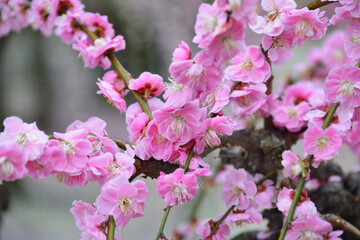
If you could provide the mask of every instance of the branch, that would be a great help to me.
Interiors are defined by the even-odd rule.
[[[298,184],[292,203],[287,217],[282,230],[279,237],[279,240],[283,240],[285,237],[287,231],[291,224],[293,216],[300,196],[306,181],[306,178],[302,176]],[[333,104],[330,110],[326,116],[326,118],[323,124],[322,129],[326,129],[330,124],[334,114],[339,105],[339,103],[333,103]],[[307,173],[311,166],[313,158],[313,155],[309,155],[306,159],[310,164],[308,168],[307,167],[306,172]]]
[[[307,5],[307,8],[310,10],[314,10],[321,7],[329,4],[334,3],[334,1],[325,1],[317,0]]]
[[[232,205],[224,214],[216,223],[215,226],[211,232],[211,234],[209,236],[211,237],[216,234],[216,232],[218,229],[220,225],[232,211],[235,207],[235,205]]]
[[[135,98],[139,104],[141,108],[147,115],[150,121],[153,119],[152,114],[149,107],[147,103],[138,92],[135,91],[128,88],[130,80],[131,80],[130,77],[125,69],[121,64],[117,58],[111,53],[109,53],[105,56],[107,56],[116,70],[120,75],[124,82],[126,86],[129,90],[130,92]],[[91,31],[83,25],[80,23],[75,23],[78,27],[88,35],[94,41],[99,38],[95,33]]]
[[[341,217],[334,214],[323,214],[325,215],[320,215],[320,217],[329,222],[335,227],[340,227],[348,231],[358,238],[360,238],[360,230],[355,227],[355,226],[343,219]]]

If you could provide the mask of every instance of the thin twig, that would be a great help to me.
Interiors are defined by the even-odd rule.
[[[335,227],[340,227],[345,230],[350,232],[351,233],[355,236],[359,238],[360,238],[360,230],[353,225],[342,218],[341,217],[334,214],[323,214],[325,215],[320,215],[320,217],[329,222]]]

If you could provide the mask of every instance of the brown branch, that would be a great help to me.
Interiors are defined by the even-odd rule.
[[[307,8],[310,10],[314,10],[321,7],[335,2],[336,1],[325,1],[317,0],[307,5]]]
[[[341,217],[334,214],[323,214],[325,215],[320,215],[323,219],[331,223],[332,225],[333,226],[340,227],[345,230],[350,232],[351,233],[355,236],[359,238],[360,238],[360,230],[350,223],[343,219]]]
[[[220,155],[224,164],[231,164],[235,166],[235,168],[244,168],[251,173],[259,173],[266,174],[275,169],[282,169],[281,160],[282,152],[288,149],[297,141],[299,133],[294,133],[272,129],[263,129],[257,130],[253,128],[250,128],[239,131],[235,131],[231,136],[224,135],[220,137],[221,144],[215,148],[229,148],[235,146],[241,146],[243,155],[233,150],[221,150]],[[215,149],[207,147],[201,155],[203,157]]]

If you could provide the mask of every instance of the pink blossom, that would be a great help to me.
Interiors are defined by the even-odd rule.
[[[229,216],[228,215],[227,219],[229,222],[229,224],[233,226],[233,225],[242,227],[246,224],[255,224],[260,225],[263,219],[261,212],[260,213],[259,209],[253,207],[245,210],[233,210]]]
[[[196,230],[196,232],[202,239],[207,240],[225,240],[228,238],[224,237],[230,235],[230,228],[226,222],[224,220],[219,226],[219,227],[216,232],[212,237],[209,237],[212,231],[215,226],[215,221],[211,220],[207,221],[202,221],[198,226]],[[221,215],[219,218],[220,219]]]
[[[56,162],[54,166],[54,170],[59,171],[64,171],[68,173],[74,174],[85,167],[89,154],[93,151],[90,141],[87,140],[87,132],[84,130],[79,129],[79,130],[70,131],[66,133],[59,133],[55,132],[54,135],[57,140],[49,140],[56,143],[62,147],[66,154],[66,159],[60,162]]]
[[[35,0],[31,2],[32,21],[33,19],[34,23],[34,27],[42,32],[42,34],[46,36],[50,36],[55,22],[55,18],[57,17],[57,5],[58,1],[52,0]]]
[[[229,86],[225,84],[221,83],[215,88],[216,89],[206,96],[206,103],[210,109],[210,113],[219,113],[223,107],[224,107],[230,103],[229,98],[231,90]]]
[[[119,35],[112,39],[108,38],[99,38],[95,40],[93,45],[89,44],[86,40],[81,40],[74,44],[73,47],[76,50],[80,51],[80,55],[83,59],[85,63],[85,67],[93,68],[97,66],[98,64],[105,69],[109,68],[111,64],[110,60],[108,59],[106,55],[121,50],[125,49],[125,42],[122,36]]]
[[[355,18],[360,18],[360,6],[358,1],[354,0],[339,0],[339,2],[344,6],[342,7],[345,11],[349,12],[350,15]]]
[[[135,104],[130,105],[127,111],[126,112],[126,117],[127,129],[129,133],[129,137],[131,141],[137,141],[144,137],[146,132],[146,127],[148,123],[149,120],[147,114],[143,112],[143,111],[138,103],[133,103]],[[150,109],[152,112],[163,107],[163,103],[160,99],[156,98],[152,98],[147,101]]]
[[[264,50],[268,50],[268,55],[272,63],[276,64],[277,65],[281,65],[287,60],[292,58],[293,56],[293,47],[295,43],[295,39],[293,31],[284,31],[283,33],[277,36],[273,36],[265,35],[262,41],[262,45],[264,49]]]
[[[310,10],[306,7],[298,10],[294,9],[289,11],[285,16],[283,20],[284,24],[293,29],[295,35],[300,39],[296,42],[300,45],[303,41],[308,39],[317,40],[322,38],[325,34],[327,29],[328,23],[328,19],[324,17],[324,12],[320,12],[319,13],[320,9]]]
[[[217,134],[222,135],[220,134],[230,135],[232,134],[232,130],[228,123],[228,118],[225,116],[217,116],[217,117],[206,119],[204,123],[205,127],[202,133],[200,133],[198,138],[197,138],[194,150],[199,154],[203,152],[205,146],[207,145],[212,148],[221,144],[221,142]]]
[[[26,171],[25,165],[27,160],[23,154],[21,146],[13,142],[9,141],[1,141],[0,146],[0,185],[3,180],[8,181],[13,181],[25,177]]]
[[[153,122],[155,121],[152,121],[148,124],[146,132],[146,137],[142,143],[143,144],[147,144],[148,148],[147,152],[151,154],[150,155],[156,159],[160,160],[167,161],[172,157],[174,157],[174,155],[178,155],[178,153],[176,153],[176,148],[175,144],[164,137],[159,133],[158,126]]]
[[[328,160],[333,158],[334,154],[338,152],[341,148],[342,143],[342,139],[339,135],[337,130],[331,126],[324,130],[319,127],[314,126],[307,129],[304,134],[304,149],[309,156],[311,154],[315,156],[313,157],[319,161],[324,160]]]
[[[216,1],[219,6],[222,6],[226,4],[227,11],[231,11],[231,17],[235,18],[236,20],[249,19],[250,16],[254,13],[254,9],[256,5],[257,1],[255,0],[241,1],[243,0],[232,0],[226,1],[228,0],[222,1]]]
[[[1,4],[0,9],[0,37],[6,35],[12,30],[18,32],[20,32],[22,29],[30,24],[30,15],[31,9],[27,8],[28,2],[27,0],[11,0],[9,1],[5,1],[5,2]]]
[[[360,20],[358,19],[352,19],[350,23],[348,24],[346,32],[344,36],[344,45],[347,58],[348,57],[355,61],[359,61],[360,57]]]
[[[292,0],[262,0],[261,3],[262,9],[269,13],[264,17],[258,15],[255,21],[249,25],[252,30],[256,33],[261,34],[265,34],[271,36],[276,36],[280,35],[283,31],[285,26],[284,25],[283,20],[287,13],[289,11],[296,8],[296,3]]]
[[[75,217],[76,225],[82,232],[82,237],[86,236],[85,240],[86,239],[93,239],[93,238],[101,240],[105,240],[106,238],[105,234],[101,231],[100,231],[99,227],[105,227],[106,222],[108,217],[102,214],[98,213],[96,208],[92,205],[81,201],[74,201],[73,206],[70,210],[74,217]]]
[[[21,148],[24,155],[27,160],[33,160],[39,158],[42,154],[44,150],[46,144],[48,140],[48,136],[42,131],[37,128],[36,123],[30,123],[32,124],[25,123],[18,117],[13,116],[5,119],[3,125],[4,123],[4,132],[0,133],[0,141],[11,141],[17,143]]]
[[[143,96],[145,96],[145,98],[157,96],[161,94],[164,89],[164,85],[163,80],[161,76],[156,74],[152,74],[149,72],[144,72],[136,79],[132,79],[130,80],[129,89],[131,89],[137,91]]]
[[[316,214],[317,215],[305,216],[304,218],[293,221],[291,227],[287,233],[285,237],[285,240],[307,239],[320,240],[324,240],[323,235],[325,235],[332,230],[332,227],[330,223],[324,220],[323,220]]]
[[[232,169],[227,172],[225,176],[225,180],[222,185],[223,193],[221,199],[225,201],[227,207],[234,205],[240,210],[247,209],[250,205],[250,199],[246,196],[253,196],[256,194],[257,190],[256,186],[253,180],[249,178],[248,173],[243,169],[237,169],[239,170]]]
[[[327,95],[328,99],[334,102],[339,102],[344,107],[356,107],[360,106],[360,97],[359,99],[360,91],[360,81],[359,83],[360,75],[360,70],[358,67],[350,65],[344,65],[339,67],[338,67],[331,70],[326,80],[324,91]]]
[[[158,125],[159,132],[162,136],[173,142],[176,142],[180,145],[184,144],[196,137],[202,130],[202,122],[205,118],[206,112],[206,108],[199,108],[199,102],[195,100],[185,105],[182,109],[168,110],[158,110],[153,112],[154,122]]]
[[[105,168],[107,172],[107,176],[104,177],[106,178],[100,179],[100,185],[102,185],[110,180],[115,178],[119,176],[123,176],[127,178],[128,180],[135,172],[135,165],[134,167],[135,160],[134,158],[125,153],[116,153],[114,161],[112,156],[111,155],[111,159],[108,160],[106,165]],[[104,169],[99,169],[100,171],[104,171]]]
[[[58,18],[55,23],[56,27],[55,32],[54,30],[55,35],[60,36],[63,42],[70,44],[76,41],[76,39],[82,39],[87,37],[86,33],[81,30],[81,29],[77,27],[75,23],[80,23],[81,19],[81,18],[85,13],[82,7],[78,7],[80,8],[75,8],[74,10],[70,11],[65,15]]]
[[[115,34],[115,32],[113,28],[111,23],[109,23],[108,18],[107,16],[102,16],[98,13],[84,12],[85,13],[81,15],[81,18],[80,23],[84,25],[88,30],[94,33],[100,38],[110,39],[114,38]]]
[[[188,60],[192,59],[191,55],[191,51],[190,48],[186,42],[182,41],[181,42],[179,46],[179,47],[174,50],[173,55],[172,61],[181,61]]]
[[[121,229],[126,225],[128,221],[132,218],[140,217],[144,215],[144,204],[148,197],[148,191],[146,185],[143,181],[139,180],[129,183],[128,179],[121,176],[111,180],[104,185],[101,190],[101,194],[97,198],[96,203],[98,211],[103,214],[107,215],[111,215],[114,217],[117,227]]]
[[[339,135],[341,136],[347,132],[351,127],[352,123],[352,119],[354,112],[352,109],[348,109],[340,107],[338,107],[331,121],[331,126],[338,131]],[[330,107],[331,106],[327,105],[324,107],[320,107],[320,109],[317,109],[309,111],[304,118],[304,119],[308,121],[308,126],[310,127],[314,126],[321,127],[323,124],[325,120],[328,111],[329,111]]]
[[[203,49],[205,52],[215,60],[211,61],[217,61],[221,62],[229,60],[241,51],[245,51],[246,48],[244,39],[245,37],[245,23],[241,20],[236,21],[236,20],[231,18],[226,24],[226,29],[227,30],[216,36],[210,44],[210,45]]]
[[[275,189],[274,184],[272,180],[267,179],[262,183],[258,185],[257,186],[257,192],[255,196],[255,202],[260,206],[266,209],[271,208],[273,208],[272,202],[274,195]],[[254,181],[258,181],[264,176],[261,174],[256,174],[254,177]],[[249,210],[248,208],[247,212]]]
[[[281,102],[279,102],[277,108],[273,111],[272,115],[274,124],[279,127],[285,127],[290,131],[295,132],[299,131],[302,127],[304,127],[306,123],[304,119],[305,114],[310,110],[309,104],[306,102],[301,102],[300,104],[293,106],[295,105],[287,105]]]
[[[58,143],[58,141],[53,140],[49,140],[44,148],[44,152],[41,156],[41,157],[32,161],[28,161],[26,164],[26,168],[28,169],[28,175],[36,179],[39,179],[44,178],[54,173],[54,166],[56,163],[63,162],[66,158],[66,154],[62,147]]]
[[[198,185],[196,175],[189,173],[184,173],[184,169],[178,168],[173,173],[167,174],[161,172],[159,177],[156,179],[158,180],[157,187],[157,191],[161,198],[163,198],[168,205],[172,207],[176,205],[181,204],[186,201],[190,201],[193,199],[196,192],[199,186]]]
[[[259,83],[267,81],[271,74],[270,66],[267,62],[264,55],[261,51],[259,47],[254,45],[248,47],[246,52],[236,55],[231,61],[231,65],[225,69],[225,73],[226,77],[233,81],[240,81],[246,83]]]
[[[260,101],[262,100],[266,100],[266,88],[265,84],[259,83],[261,84],[251,84],[241,83],[238,87],[233,90],[230,96],[230,100],[234,101],[237,105],[239,107],[236,112],[236,113],[241,115],[242,116],[246,115],[247,116],[252,114],[258,110],[263,102]]]
[[[90,181],[96,181],[101,180],[111,174],[108,168],[112,163],[113,165],[113,156],[110,152],[97,156],[90,157],[86,163],[86,167],[85,165],[84,169],[86,172],[87,180]]]
[[[301,194],[299,198],[298,204],[295,210],[294,217],[295,218],[300,218],[309,215],[313,216],[313,215],[317,214],[317,210],[314,203],[311,201],[306,190],[302,190]],[[286,215],[287,215],[289,211],[295,194],[295,190],[286,188],[283,188],[279,193],[277,203],[277,208]]]
[[[202,3],[200,6],[195,25],[195,31],[196,35],[193,40],[193,42],[199,44],[199,47],[202,48],[209,46],[209,45],[215,37],[224,31],[224,27],[227,20],[227,15],[224,9],[220,8],[216,4],[210,5],[211,4]]]
[[[344,43],[346,40],[346,36],[343,31],[338,30],[338,31],[333,32],[326,37],[323,49],[321,53],[322,59],[322,60],[329,69],[345,64],[350,63],[352,64],[353,62],[349,57],[348,53],[346,53],[344,47]],[[326,75],[328,72],[327,70]]]
[[[314,92],[316,88],[316,86],[313,82],[307,81],[302,81],[297,83],[286,88],[283,99],[283,102],[288,105],[297,105],[303,102],[309,102],[309,100]]]
[[[171,75],[176,81],[178,83],[186,85],[195,90],[200,91],[204,91],[212,89],[215,86],[221,81],[221,74],[220,70],[214,63],[213,59],[207,55],[206,51],[201,51],[197,53],[193,60],[173,61],[169,67],[169,71]]]
[[[310,176],[310,170],[307,171],[306,169],[309,168],[310,164],[305,160],[303,161],[300,156],[296,155],[292,151],[288,150],[283,152],[282,157],[283,159],[281,163],[283,165],[284,169],[284,176],[288,177],[294,180],[299,180],[301,176],[302,177],[306,177],[306,180],[309,180]]]
[[[173,80],[173,79],[169,78],[170,83],[165,83],[166,90],[162,97],[166,100],[164,107],[166,109],[174,109],[183,107],[186,104],[192,100],[192,97],[193,93],[192,89],[187,86],[183,84],[180,84]]]

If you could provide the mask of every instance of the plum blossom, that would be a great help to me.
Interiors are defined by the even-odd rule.
[[[36,123],[30,123],[32,124],[24,123],[19,117],[13,116],[5,119],[3,123],[4,125],[4,132],[0,133],[0,141],[11,141],[21,146],[22,151],[25,156],[26,160],[34,160],[40,157],[42,154],[49,137],[42,131],[37,128]]]
[[[173,142],[176,142],[180,145],[184,144],[196,137],[202,130],[202,122],[205,118],[206,112],[206,108],[199,108],[199,101],[195,100],[185,105],[182,109],[168,110],[161,109],[153,112],[154,121],[157,125],[160,134],[167,139]]]
[[[184,173],[184,169],[178,168],[173,173],[167,174],[161,172],[159,178],[158,176],[157,191],[162,199],[163,198],[168,205],[172,207],[176,205],[181,204],[186,201],[190,201],[193,199],[196,192],[199,186],[198,185],[196,175],[189,173]]]
[[[315,161],[322,161],[332,159],[335,153],[337,153],[341,149],[342,139],[339,135],[337,130],[331,126],[324,130],[319,127],[314,126],[307,129],[304,134],[304,149],[309,156],[310,154],[314,155]]]
[[[271,36],[278,36],[283,32],[285,27],[283,21],[284,17],[286,16],[288,11],[295,9],[297,5],[296,5],[295,1],[291,0],[262,0],[261,3],[262,9],[269,13],[264,17],[258,15],[255,21],[250,23],[250,28],[256,33],[261,34],[265,34]]]
[[[129,183],[128,179],[124,176],[120,176],[111,180],[104,185],[101,190],[101,194],[97,197],[96,204],[98,211],[103,214],[107,215],[111,215],[114,217],[117,227],[121,229],[126,225],[128,221],[132,218],[140,217],[144,215],[144,203],[148,197],[148,191],[146,185],[143,181],[139,180]]]
[[[359,61],[360,57],[360,20],[358,19],[352,19],[350,23],[348,24],[346,32],[344,36],[344,44],[345,50],[347,57],[348,57],[355,61]]]
[[[73,47],[76,50],[80,51],[80,55],[84,61],[85,67],[94,68],[99,64],[103,69],[107,69],[110,67],[111,63],[106,55],[111,53],[125,49],[125,42],[122,36],[119,35],[112,39],[110,38],[99,38],[95,40],[93,45],[88,43],[88,41],[83,39],[74,44]]]
[[[302,190],[301,194],[299,198],[298,204],[295,210],[294,214],[294,218],[299,218],[304,217],[310,215],[312,216],[317,214],[317,210],[314,203],[311,201],[306,190]],[[286,215],[288,214],[296,191],[292,189],[284,188],[279,192],[279,193],[277,201],[277,208]]]
[[[291,227],[285,236],[285,240],[308,239],[318,240],[329,239],[341,239],[339,238],[327,238],[328,233],[332,231],[332,227],[330,223],[322,219],[317,215],[305,216],[304,218],[293,220]],[[342,231],[335,231],[337,232],[330,233],[330,235],[337,236],[341,235]]]
[[[294,154],[291,150],[287,150],[283,152],[282,157],[283,159],[281,163],[283,165],[284,169],[284,176],[289,177],[294,180],[299,180],[301,176],[302,177],[306,177],[306,180],[309,180],[310,176],[310,168],[308,171],[305,169],[309,168],[310,164],[310,163],[305,160],[302,160],[299,155]]]
[[[129,85],[129,89],[135,90],[139,92],[142,96],[145,96],[145,98],[157,96],[161,94],[161,93],[164,89],[164,85],[163,80],[161,76],[157,74],[152,74],[149,72],[144,72],[136,79],[131,79]]]
[[[345,65],[338,67],[331,70],[326,80],[324,91],[327,95],[328,99],[334,102],[339,102],[344,107],[356,107],[360,106],[360,81],[359,83],[360,75],[360,70],[358,67],[351,65]]]
[[[7,141],[5,142],[1,142],[0,145],[0,184],[1,184],[3,180],[8,181],[13,181],[25,177],[26,172],[26,168],[25,165],[27,160],[26,159],[24,154],[23,154],[21,146],[13,142]]]
[[[195,31],[196,35],[193,40],[193,42],[199,44],[199,47],[202,48],[209,46],[209,45],[215,37],[224,31],[224,26],[227,20],[227,15],[224,9],[220,8],[215,4],[211,5],[210,4],[202,3],[199,8],[199,11],[197,15],[195,26]]]
[[[275,191],[275,187],[273,181],[268,179],[257,185],[257,192],[255,196],[255,203],[262,207],[266,209],[275,207],[272,204],[272,200],[274,196]],[[255,174],[254,179],[254,181],[258,181],[264,176],[261,174]],[[249,209],[245,210],[248,211]]]
[[[205,240],[209,239],[216,240],[225,240],[228,238],[224,237],[230,235],[230,228],[226,221],[223,221],[219,226],[219,227],[216,232],[211,238],[209,237],[216,224],[215,221],[211,220],[207,221],[203,220],[205,221],[200,222],[196,230],[196,232],[201,238]],[[221,219],[219,218],[223,215],[219,215],[218,219]]]
[[[264,49],[264,50],[268,50],[268,55],[272,63],[276,64],[277,65],[281,65],[287,60],[292,58],[293,56],[293,50],[292,50],[295,43],[295,37],[293,32],[291,31],[284,31],[283,33],[277,36],[273,36],[265,35],[262,41],[262,45]]]
[[[223,191],[222,198],[225,202],[227,207],[234,205],[240,210],[247,209],[250,205],[250,199],[246,196],[253,196],[256,194],[257,190],[256,186],[253,180],[249,176],[247,172],[243,169],[232,169],[227,172],[225,176],[225,180],[222,185]]]
[[[233,81],[240,81],[246,83],[261,83],[267,81],[271,74],[270,66],[267,62],[264,55],[258,46],[253,45],[248,47],[246,53],[241,53],[235,56],[231,61],[231,65],[225,69],[225,73],[226,77]]]
[[[325,34],[327,29],[328,23],[328,19],[325,17],[323,17],[325,12],[320,12],[319,13],[320,9],[310,10],[306,7],[298,10],[294,9],[289,11],[286,15],[283,20],[284,24],[293,29],[295,35],[299,38],[297,42],[300,46],[303,41],[308,39],[317,40],[322,38]]]

